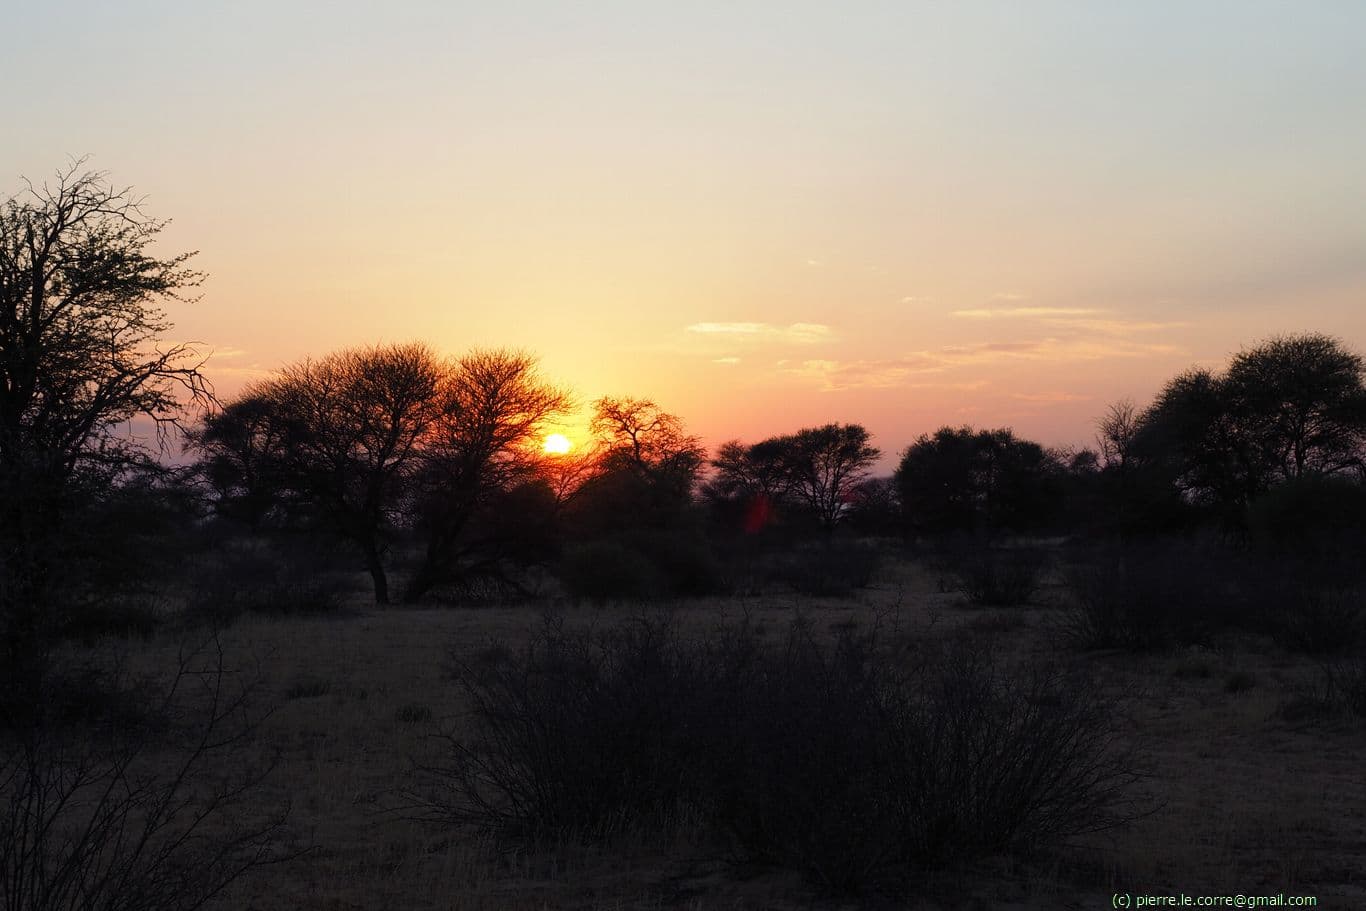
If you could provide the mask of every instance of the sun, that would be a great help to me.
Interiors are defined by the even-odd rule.
[[[565,435],[558,433],[551,433],[546,436],[543,443],[543,449],[547,454],[556,455],[562,455],[568,453],[572,447],[572,443]]]

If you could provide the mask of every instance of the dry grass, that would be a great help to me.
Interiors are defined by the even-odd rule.
[[[702,600],[665,606],[683,627],[705,628],[743,613],[776,638],[798,610],[818,630],[878,626],[883,640],[912,651],[941,636],[987,636],[1018,655],[1047,656],[1085,664],[1117,699],[1126,732],[1146,756],[1151,776],[1139,786],[1151,813],[1126,826],[1030,864],[973,865],[928,877],[919,907],[944,909],[1108,907],[1111,891],[1317,893],[1326,908],[1366,905],[1366,724],[1337,718],[1289,722],[1278,709],[1315,672],[1312,662],[1248,641],[1218,642],[1215,648],[1140,655],[1068,652],[1059,641],[1054,608],[1040,605],[985,613],[939,591],[933,573],[905,562],[885,567],[876,585],[847,599],[796,596]],[[292,804],[292,828],[315,847],[310,853],[240,883],[219,903],[222,908],[372,909],[749,909],[826,907],[794,874],[733,866],[719,846],[697,843],[685,824],[666,832],[503,852],[491,844],[410,820],[391,809],[411,762],[434,759],[440,743],[428,735],[461,719],[460,690],[446,680],[452,654],[472,661],[496,642],[523,642],[545,605],[374,610],[358,602],[339,615],[323,617],[246,617],[222,635],[231,662],[260,672],[276,710],[261,729],[265,743],[281,752],[280,766],[258,797],[264,807]],[[154,640],[119,644],[132,661],[151,667],[170,659],[172,643]],[[565,612],[570,624],[611,624],[634,609],[578,607]]]

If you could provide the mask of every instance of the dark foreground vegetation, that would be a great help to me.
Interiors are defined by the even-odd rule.
[[[1140,698],[1106,683],[1127,662],[1249,649],[1293,662],[1275,718],[1360,728],[1366,704],[1366,364],[1340,341],[1316,333],[1274,338],[1236,356],[1223,374],[1198,369],[1172,379],[1147,408],[1119,402],[1099,422],[1095,450],[1052,451],[1003,429],[943,428],[908,445],[892,478],[870,476],[880,454],[863,426],[836,422],[707,452],[677,416],[642,398],[606,396],[593,404],[593,443],[565,456],[543,452],[542,435],[575,404],[524,352],[479,350],[451,360],[415,343],[341,351],[287,366],[228,403],[215,399],[192,348],[162,342],[171,327],[157,307],[199,285],[187,255],[158,259],[151,247],[161,228],[129,194],[75,168],[0,209],[0,903],[10,908],[203,908],[277,863],[297,870],[336,845],[309,844],[270,774],[282,745],[270,711],[301,699],[368,700],[370,689],[312,673],[313,642],[289,655],[295,675],[285,687],[261,687],[252,654],[223,649],[219,636],[245,625],[379,622],[361,604],[457,605],[487,612],[558,610],[531,632],[464,628],[440,717],[423,701],[398,705],[387,722],[445,732],[408,748],[367,812],[433,827],[445,844],[533,853],[670,832],[733,865],[794,870],[820,893],[915,896],[929,873],[992,857],[1037,864],[1158,811],[1137,730],[1125,719]],[[907,566],[923,567],[935,585],[915,592],[921,626],[899,627]],[[778,600],[788,614],[775,633],[743,612]],[[879,603],[818,628],[807,612]],[[721,605],[715,622],[679,624],[689,605]],[[1243,671],[1223,683],[1230,698],[1264,683]],[[972,616],[946,634],[935,626],[947,608]],[[157,430],[156,442],[123,432],[134,418]],[[161,655],[134,673],[126,658]],[[1000,645],[1012,629],[1028,647]]]

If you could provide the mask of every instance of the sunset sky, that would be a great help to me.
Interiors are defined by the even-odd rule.
[[[1121,396],[1143,402],[1172,374],[1192,364],[1222,365],[1230,354],[1276,332],[1323,330],[1366,352],[1366,2],[653,3],[52,2],[7,8],[0,70],[8,90],[0,157],[0,197],[80,156],[146,195],[148,212],[173,219],[162,252],[196,249],[208,277],[200,303],[171,311],[178,335],[216,350],[208,371],[222,394],[291,360],[365,342],[421,340],[454,355],[480,345],[525,347],[586,402],[606,393],[651,397],[712,444],[837,420],[865,423],[891,459],[918,435],[945,423],[1008,427],[1047,444],[1088,443],[1094,418]]]

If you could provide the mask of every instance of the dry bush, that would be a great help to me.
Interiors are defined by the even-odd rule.
[[[979,606],[1011,606],[1027,603],[1038,591],[1049,562],[1048,553],[1040,548],[999,546],[984,542],[957,542],[940,547],[934,560],[943,577],[950,581],[949,589],[962,592],[972,604]]]
[[[1111,648],[1140,651],[1176,645],[1207,645],[1214,630],[1228,619],[1238,597],[1230,592],[1227,561],[1223,556],[1175,543],[1115,545],[1078,555],[1065,571],[1072,597],[1061,622],[1063,636],[1076,647],[1092,649]]]
[[[244,614],[297,615],[319,615],[339,612],[344,607],[346,586],[329,568],[289,550],[257,548],[227,548],[210,560],[190,580],[185,613],[187,618],[219,629],[228,625]]]
[[[872,639],[843,634],[832,647],[822,647],[798,627],[783,648],[766,656],[764,670],[739,697],[740,715],[718,787],[717,817],[746,857],[801,870],[821,886],[836,892],[858,892],[881,886],[904,887],[920,872],[965,856],[1031,852],[1070,836],[1114,826],[1128,817],[1125,789],[1136,778],[1131,755],[1120,746],[1112,721],[1113,707],[1080,680],[1040,669],[1008,674],[984,649],[962,645],[905,673],[879,654]]]
[[[286,855],[281,840],[287,808],[265,816],[246,810],[250,797],[271,766],[251,760],[251,736],[257,720],[251,713],[251,686],[241,686],[224,667],[221,650],[213,643],[183,652],[171,680],[152,701],[145,691],[124,690],[136,703],[137,713],[94,713],[76,723],[56,712],[39,712],[25,725],[0,733],[0,906],[7,911],[183,911],[202,907],[243,874]]]
[[[1115,740],[1112,706],[1079,680],[1041,671],[1010,675],[983,651],[957,649],[908,671],[870,638],[843,627],[832,645],[819,642],[805,623],[795,623],[783,643],[766,647],[746,623],[688,640],[666,621],[640,620],[606,631],[574,631],[550,620],[522,653],[494,650],[484,664],[462,666],[458,679],[473,707],[468,736],[445,735],[446,763],[420,768],[408,808],[447,822],[470,824],[501,837],[604,835],[688,819],[727,841],[741,858],[798,870],[826,889],[845,893],[909,883],[917,870],[965,853],[1023,852],[1125,819],[1124,789],[1134,777],[1130,757]]]
[[[455,678],[473,706],[474,737],[445,733],[449,764],[419,768],[419,785],[409,796],[430,816],[518,836],[578,834],[597,836],[642,822],[660,823],[697,795],[705,777],[700,765],[706,758],[704,723],[719,714],[719,700],[730,681],[703,679],[722,668],[707,666],[699,653],[688,647],[667,620],[643,619],[611,630],[571,630],[558,618],[548,618],[520,653],[503,648],[488,649],[479,663],[459,665]]]
[[[800,593],[819,597],[842,596],[869,586],[881,564],[881,555],[876,547],[845,539],[833,539],[819,543],[798,547],[780,557],[774,570],[778,580]]]

